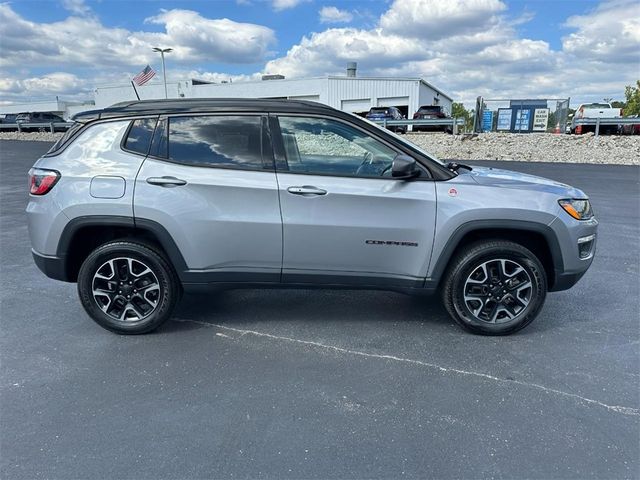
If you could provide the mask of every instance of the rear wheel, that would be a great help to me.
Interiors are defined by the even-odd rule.
[[[476,243],[471,245],[457,255],[447,273],[442,292],[444,304],[449,313],[460,326],[474,333],[492,335],[503,335],[515,332],[523,328],[533,321],[538,314],[545,300],[547,288],[546,276],[542,265],[535,255],[523,246],[512,242],[495,240]]]
[[[83,306],[92,319],[105,328],[121,334],[138,334],[150,332],[158,327],[169,318],[180,295],[180,286],[176,274],[165,258],[150,246],[128,241],[114,241],[101,246],[91,253],[81,266],[78,277],[78,291]]]

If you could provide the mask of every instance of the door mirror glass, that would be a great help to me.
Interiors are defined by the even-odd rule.
[[[392,165],[392,177],[398,179],[406,179],[413,178],[419,175],[420,172],[416,165],[416,160],[413,158],[405,154],[398,154],[394,159]]]

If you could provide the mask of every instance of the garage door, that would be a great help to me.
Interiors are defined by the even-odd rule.
[[[383,107],[388,107],[393,106],[397,107],[402,106],[409,106],[409,99],[408,95],[403,97],[388,97],[378,98],[378,106]]]
[[[369,111],[371,104],[371,98],[365,99],[341,100],[341,109],[344,111],[350,112],[352,113]]]

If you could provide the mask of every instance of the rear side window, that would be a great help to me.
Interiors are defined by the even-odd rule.
[[[138,119],[133,121],[129,130],[128,135],[124,143],[124,149],[138,153],[143,155],[147,155],[150,145],[157,119],[153,118],[154,119]]]
[[[169,118],[168,153],[169,159],[176,162],[189,165],[263,170],[265,167],[262,160],[262,140],[261,127],[262,122],[260,116],[195,116],[191,117],[173,117]]]

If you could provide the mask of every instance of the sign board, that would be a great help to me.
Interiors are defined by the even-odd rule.
[[[508,131],[511,129],[512,113],[513,110],[510,108],[502,108],[498,110],[497,125],[497,131]]]
[[[549,108],[536,108],[534,111],[534,115],[533,126],[532,131],[546,131],[549,114]]]
[[[530,131],[529,126],[531,115],[531,109],[516,109],[516,119],[514,127],[514,131],[518,132],[523,131],[527,132]]]
[[[482,131],[484,132],[488,132],[492,131],[493,123],[493,116],[494,112],[490,110],[485,110],[483,111],[482,120]]]

